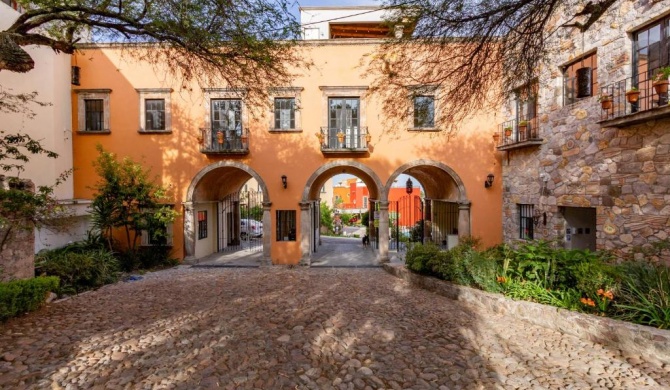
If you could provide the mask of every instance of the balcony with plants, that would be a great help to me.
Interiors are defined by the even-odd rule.
[[[523,118],[510,120],[499,124],[497,132],[493,136],[497,150],[502,151],[506,151],[516,149],[525,148],[542,144],[543,140],[539,136],[539,130],[538,121],[535,116],[534,118],[525,119]]]
[[[206,154],[245,155],[249,153],[249,130],[240,128],[234,129],[208,127],[200,129],[201,133],[198,140],[200,143],[200,152]]]
[[[369,153],[369,148],[371,137],[368,131],[367,127],[355,127],[339,128],[321,127],[320,132],[316,133],[321,150],[323,154],[364,154]]]
[[[632,77],[621,80],[601,88],[599,100],[601,107],[601,117],[599,123],[604,126],[611,127],[625,127],[663,118],[670,118],[670,110],[668,92],[670,73],[670,66],[665,66],[642,72]]]

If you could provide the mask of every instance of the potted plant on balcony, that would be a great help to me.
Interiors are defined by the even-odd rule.
[[[336,135],[339,143],[342,144],[344,142],[345,134],[342,132],[338,132]]]
[[[639,89],[635,87],[633,87],[626,91],[626,98],[628,102],[632,104],[638,102],[640,93]]]
[[[248,135],[245,131],[240,137],[243,149],[244,148],[246,148],[248,144]]]
[[[652,84],[655,90],[658,95],[665,94],[668,92],[668,83],[669,85],[668,79],[670,76],[670,66],[666,66],[658,69],[652,79]]]
[[[518,124],[518,130],[520,134],[525,134],[528,126],[528,121],[524,120],[520,120]]]
[[[601,104],[602,109],[604,110],[608,110],[612,108],[612,96],[608,94],[602,94],[598,99],[598,100]]]
[[[371,141],[372,137],[370,133],[367,133],[365,136],[366,143],[369,144]]]
[[[512,133],[512,127],[510,126],[506,126],[504,129],[505,138],[506,137],[510,137]]]
[[[217,139],[217,143],[219,144],[223,144],[224,142],[224,135],[223,131],[219,130],[216,135]]]
[[[500,135],[498,132],[495,132],[493,135],[493,139],[495,144],[497,145],[499,143]]]
[[[318,139],[319,143],[319,145],[323,145],[324,143],[324,138],[325,138],[323,133],[319,132],[315,133],[315,135]]]

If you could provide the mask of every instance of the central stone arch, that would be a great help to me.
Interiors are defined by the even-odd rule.
[[[378,176],[371,168],[357,161],[343,160],[336,160],[323,165],[310,176],[305,184],[300,204],[301,210],[301,240],[300,244],[302,254],[300,263],[303,265],[311,265],[311,250],[314,243],[312,239],[312,233],[314,229],[312,218],[312,212],[315,206],[318,202],[321,188],[330,177],[339,174],[351,174],[356,176],[362,180],[366,185],[370,194],[370,199],[383,202],[386,198],[385,188]],[[383,261],[386,259],[381,258],[381,251],[379,261]]]
[[[270,264],[270,254],[271,236],[269,231],[271,223],[270,218],[270,209],[271,203],[267,187],[261,176],[254,170],[244,163],[233,161],[219,161],[203,168],[194,176],[188,188],[184,203],[184,237],[185,259],[187,261],[195,259],[196,230],[195,225],[196,218],[194,204],[199,201],[209,201],[219,199],[239,189],[250,177],[255,179],[262,189],[263,209],[263,231],[263,263]]]

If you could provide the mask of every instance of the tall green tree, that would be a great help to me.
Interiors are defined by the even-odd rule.
[[[176,214],[172,206],[165,204],[168,199],[166,195],[166,189],[156,183],[154,179],[150,178],[150,171],[127,157],[119,160],[115,154],[104,150],[99,144],[97,148],[99,155],[94,165],[100,179],[93,188],[96,192],[91,206],[92,222],[106,240],[110,250],[114,250],[114,233],[116,229],[120,229],[125,239],[124,248],[134,254],[143,231],[151,234],[150,241],[165,242],[167,237],[166,226],[174,222]]]
[[[329,232],[333,232],[333,212],[331,208],[325,203],[320,203],[320,223],[321,227],[325,227]]]

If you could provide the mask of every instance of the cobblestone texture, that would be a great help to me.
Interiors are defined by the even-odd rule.
[[[654,389],[670,388],[670,366],[650,362],[639,356],[622,356],[619,352],[507,317],[481,311],[420,289],[414,289],[380,269],[291,269],[274,267],[257,269],[175,269],[147,275],[144,280],[114,285],[48,306],[40,311],[11,321],[0,328],[0,388],[129,388],[322,389],[486,389],[597,388]]]

